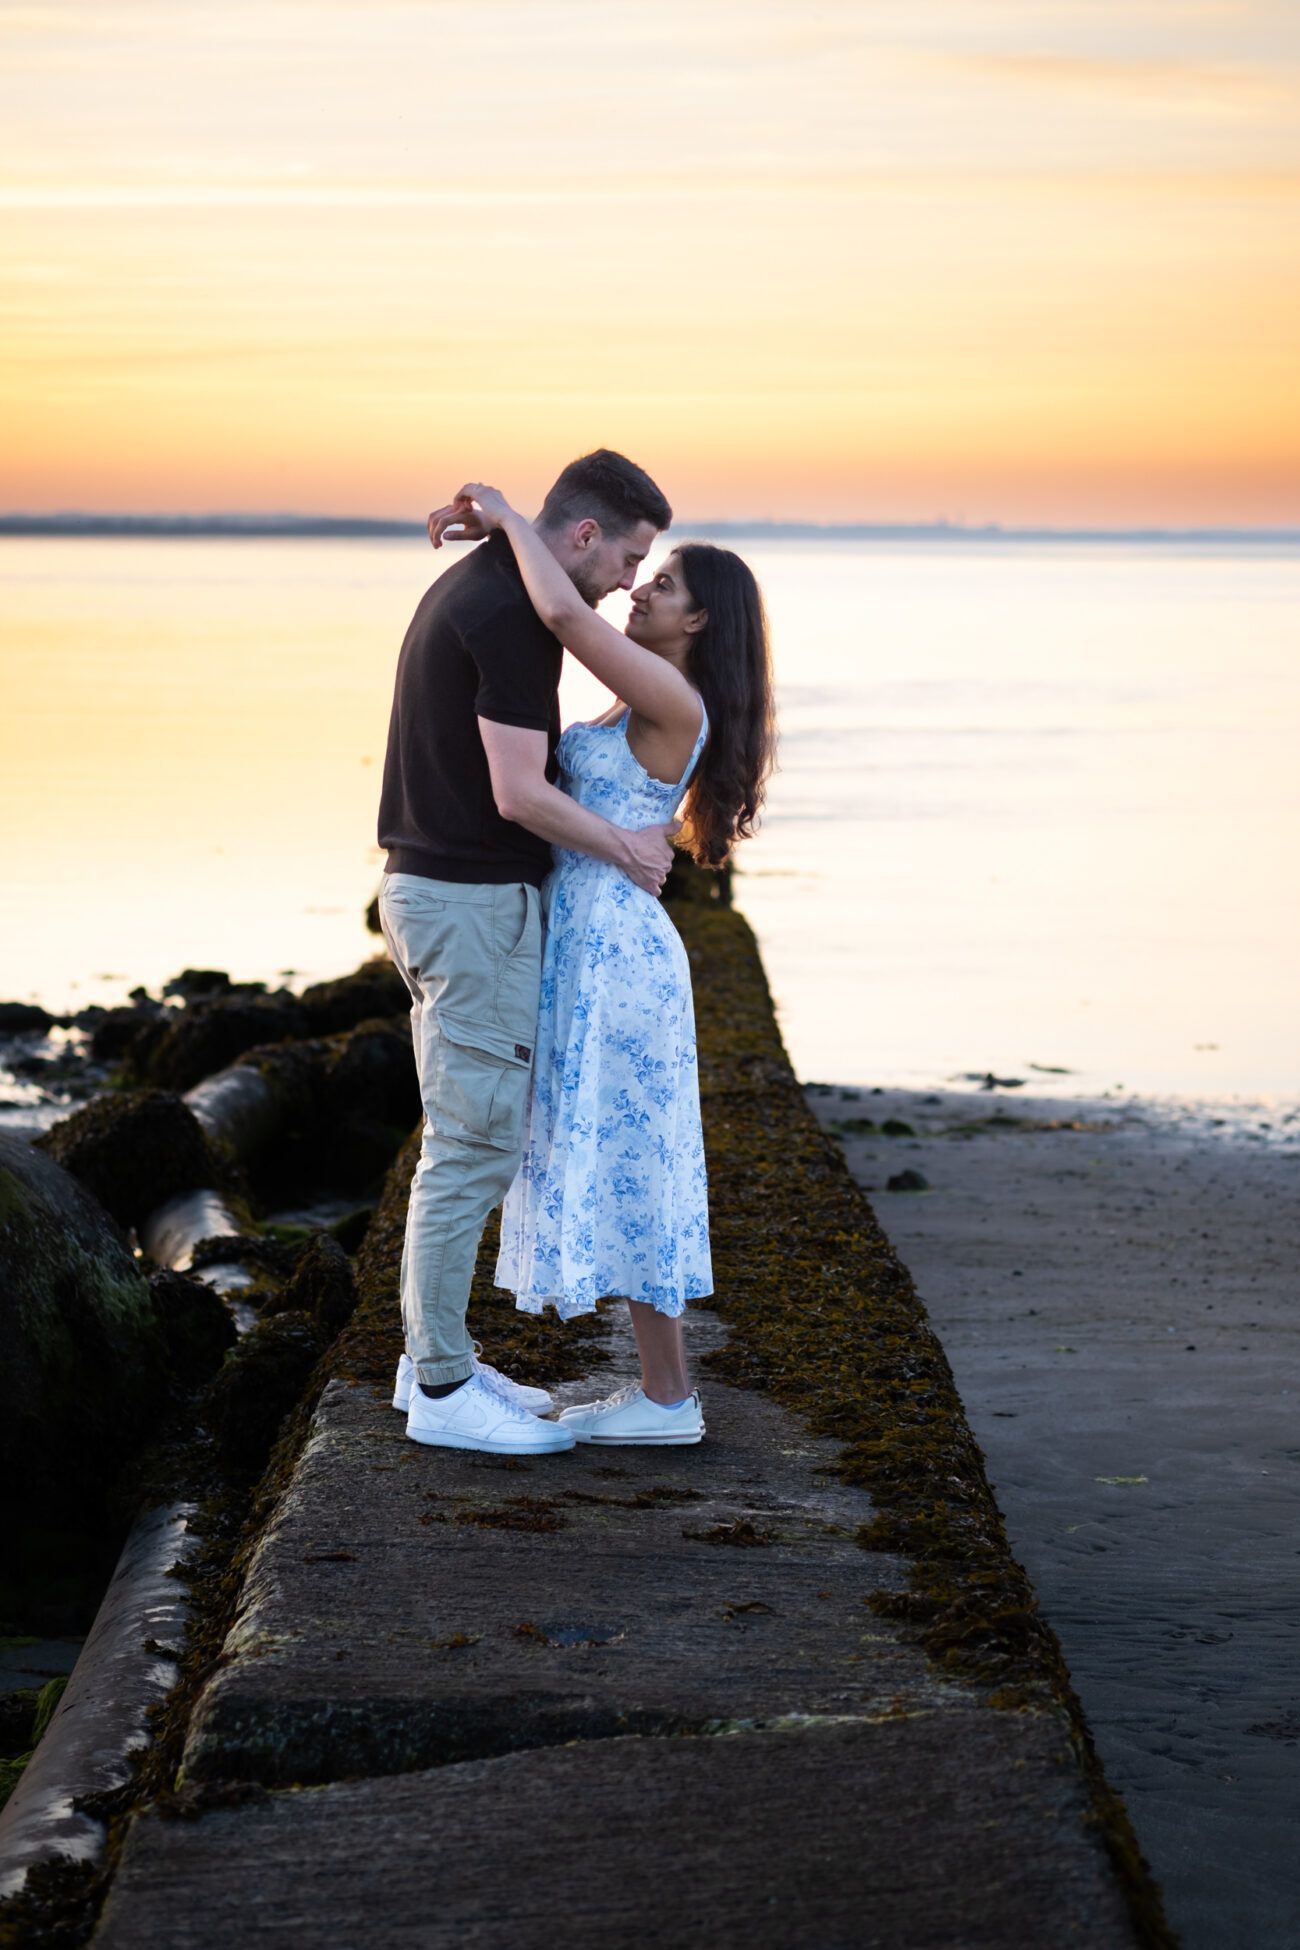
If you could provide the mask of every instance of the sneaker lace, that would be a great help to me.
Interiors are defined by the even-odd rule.
[[[508,1379],[501,1372],[483,1360],[483,1347],[481,1342],[472,1341],[476,1365],[476,1370],[482,1379],[490,1385],[493,1380],[503,1380]]]
[[[608,1410],[622,1405],[642,1393],[641,1382],[634,1381],[627,1383],[623,1387],[601,1401],[598,1407]]]
[[[490,1396],[495,1408],[500,1410],[513,1419],[528,1421],[536,1419],[530,1412],[490,1385],[481,1373],[476,1373],[472,1379],[474,1385]]]
[[[481,1344],[473,1343],[476,1354],[476,1372],[480,1380],[495,1394],[499,1394],[502,1398],[513,1402],[517,1390],[523,1385],[482,1360]]]

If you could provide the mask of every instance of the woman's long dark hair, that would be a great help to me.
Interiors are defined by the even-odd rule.
[[[775,729],[767,622],[761,592],[750,568],[736,553],[705,543],[687,542],[676,549],[693,606],[709,612],[705,628],[693,638],[685,672],[702,697],[708,717],[709,737],[685,799],[683,840],[699,865],[717,868],[724,863],[736,839],[752,836],[775,755]]]

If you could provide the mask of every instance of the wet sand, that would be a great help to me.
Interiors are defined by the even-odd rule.
[[[824,1124],[903,1119],[916,1136],[841,1132],[850,1163],[915,1279],[946,1349],[1018,1554],[1063,1645],[1110,1780],[1123,1796],[1187,1950],[1288,1950],[1300,1940],[1300,1889],[1293,1869],[1300,1799],[1300,1297],[1300,1143],[1280,1144],[1142,1106],[949,1093],[845,1091],[810,1085],[810,1101]],[[888,1192],[887,1179],[911,1168],[930,1183],[925,1192]]]

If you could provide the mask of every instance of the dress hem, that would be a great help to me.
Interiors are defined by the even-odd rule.
[[[599,1304],[598,1300],[569,1299],[562,1295],[515,1294],[515,1309],[536,1316],[543,1315],[550,1307],[563,1321],[595,1314]],[[679,1304],[672,1307],[660,1304],[657,1299],[649,1302],[657,1311],[671,1318],[681,1318],[690,1302],[711,1298],[715,1289],[711,1286],[697,1290],[688,1286]],[[624,1293],[611,1292],[600,1297],[606,1301],[638,1298]]]

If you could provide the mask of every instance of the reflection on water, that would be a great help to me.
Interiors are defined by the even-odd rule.
[[[1114,548],[747,544],[770,601],[781,689],[783,758],[763,836],[745,852],[738,897],[758,930],[793,1058],[802,1075],[908,1083],[993,1075],[1035,1083],[1068,1072],[1071,1089],[1294,1095],[1300,1087],[1296,1010],[1300,560],[1294,554]],[[114,541],[0,541],[5,622],[0,655],[0,831],[3,865],[0,997],[38,998],[59,1009],[159,984],[185,963],[296,985],[349,967],[374,947],[359,919],[380,870],[373,829],[393,666],[410,610],[446,561],[418,542]],[[571,672],[566,716],[597,707],[597,686]]]

